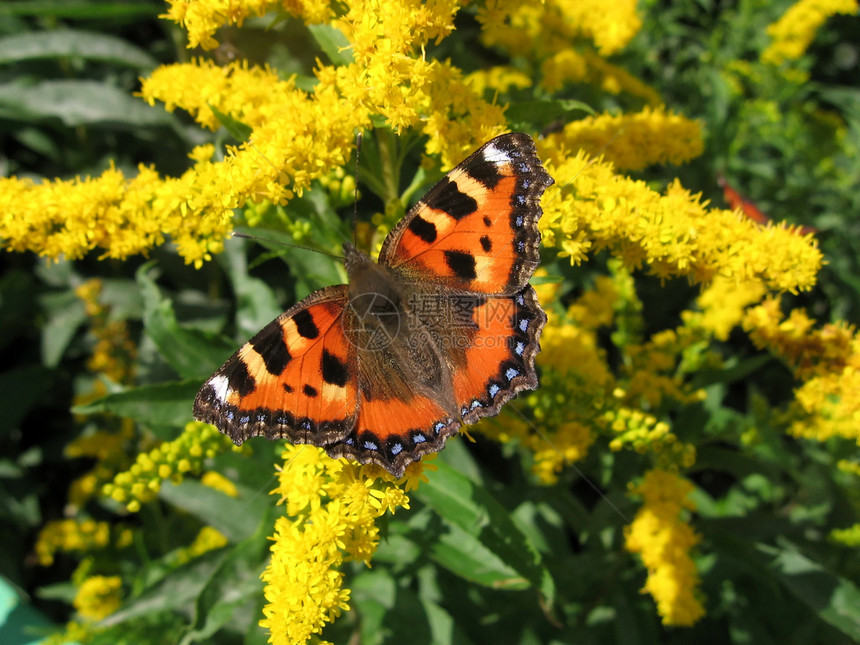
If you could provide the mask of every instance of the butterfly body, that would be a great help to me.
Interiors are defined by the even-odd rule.
[[[538,264],[540,196],[552,182],[536,155],[530,137],[515,133],[492,139],[453,170],[407,213],[385,240],[377,264],[351,244],[343,245],[349,284],[334,286],[315,292],[270,323],[236,353],[202,387],[194,403],[195,418],[212,423],[238,443],[257,435],[322,446],[332,457],[347,457],[382,466],[399,477],[407,465],[440,448],[461,426],[498,413],[501,406],[519,392],[537,387],[534,359],[546,317],[528,281]]]

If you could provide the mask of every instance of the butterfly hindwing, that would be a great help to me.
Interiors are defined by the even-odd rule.
[[[532,138],[520,132],[497,137],[485,144],[450,172],[421,199],[391,232],[382,247],[379,262],[402,272],[407,279],[431,279],[452,288],[485,293],[513,295],[524,286],[538,265],[540,236],[536,225],[541,213],[539,201],[544,189],[553,183],[538,159]]]
[[[539,337],[547,319],[532,287],[528,284],[524,289],[510,297],[489,297],[473,310],[473,319],[478,327],[471,340],[457,359],[463,366],[454,372],[453,387],[459,414],[465,423],[471,424],[486,416],[496,415],[503,404],[522,391],[535,389],[538,383],[533,360],[540,348]]]
[[[388,346],[371,352],[359,351],[358,360],[360,364],[359,413],[355,428],[346,438],[326,448],[332,457],[349,457],[364,463],[376,463],[400,477],[408,464],[431,452],[439,451],[463,423],[471,424],[483,417],[497,414],[502,405],[520,392],[538,386],[533,360],[539,349],[539,337],[546,318],[530,285],[512,296],[489,296],[451,291],[445,288],[427,288],[417,293],[401,312],[404,324]],[[380,374],[382,378],[368,378],[368,374]],[[385,371],[378,371],[374,364],[383,367]],[[441,378],[435,378],[436,371],[441,371]]]
[[[293,442],[323,445],[336,441],[347,435],[355,422],[357,399],[355,348],[347,341],[341,319],[348,296],[347,286],[341,285],[324,289],[311,295],[266,326],[229,359],[202,387],[194,403],[194,418],[212,423],[239,444],[250,437],[260,435],[271,439],[286,438]]]

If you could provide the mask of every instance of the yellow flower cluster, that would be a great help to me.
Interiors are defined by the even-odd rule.
[[[858,10],[858,0],[799,0],[775,23],[771,24],[766,30],[773,42],[761,53],[761,61],[778,65],[788,60],[796,60],[803,55],[828,17],[837,14],[855,14]]]
[[[614,381],[597,338],[597,328],[611,323],[616,290],[610,278],[597,280],[595,289],[585,292],[569,309],[564,316],[548,310],[548,322],[541,336],[542,351],[537,357],[537,364],[542,372],[540,389],[526,396],[525,400],[534,415],[533,421],[507,413],[500,417],[485,419],[477,427],[481,432],[502,442],[516,440],[533,454],[532,472],[543,484],[554,484],[564,467],[585,457],[596,436],[593,430],[598,424],[597,418],[604,402],[610,397]],[[546,296],[554,290],[555,285],[542,285],[538,287],[544,302],[555,300]]]
[[[109,523],[92,520],[63,519],[48,522],[42,527],[35,545],[35,551],[39,564],[43,566],[50,566],[54,561],[56,552],[79,553],[86,553],[106,548],[111,542],[111,528]]]
[[[690,482],[671,472],[665,470],[655,469],[648,472],[641,483],[630,490],[632,494],[642,496],[644,504],[626,531],[626,547],[629,552],[640,554],[649,574],[643,592],[649,593],[657,603],[658,612],[665,625],[680,626],[692,626],[705,614],[699,595],[700,578],[689,554],[700,539],[683,519],[684,512],[696,509],[688,497],[693,488]]]
[[[640,410],[623,407],[609,408],[602,418],[615,436],[610,442],[610,447],[614,452],[629,447],[642,454],[653,453],[660,467],[671,468],[678,467],[689,468],[694,465],[696,457],[695,446],[679,441],[672,432],[669,425]],[[624,398],[624,392],[618,389],[615,394],[618,399]]]
[[[231,448],[238,451],[243,449],[233,445],[227,437],[219,432],[211,425],[198,422],[189,422],[182,435],[172,441],[164,443],[151,451],[139,454],[135,462],[129,470],[117,474],[112,481],[103,487],[103,494],[121,504],[125,505],[128,511],[137,512],[142,504],[154,499],[166,479],[178,484],[185,475],[199,473],[202,469],[205,461]]]
[[[484,69],[476,70],[466,75],[466,82],[477,94],[482,96],[488,93],[506,93],[513,89],[524,89],[532,86],[533,78],[511,66],[495,66]]]
[[[618,95],[624,93],[642,100],[648,105],[657,106],[663,103],[657,91],[622,68],[609,62],[593,52],[587,50],[582,52],[572,49],[557,52],[541,63],[541,87],[552,93],[560,90],[570,83],[587,83],[609,94]]]
[[[636,12],[636,1],[630,0],[606,4],[597,0],[549,0],[539,3],[525,3],[508,0],[488,0],[478,8],[477,17],[482,26],[481,40],[486,46],[503,48],[513,55],[524,55],[540,59],[557,52],[569,49],[573,41],[589,41],[602,56],[612,55],[625,47],[641,28],[641,21]]]
[[[641,21],[636,12],[636,3],[628,0],[607,5],[593,0],[550,0],[539,3],[520,3],[507,0],[491,0],[479,5],[476,16],[482,26],[481,39],[486,46],[504,49],[514,58],[525,60],[532,66],[528,75],[537,77],[540,70],[540,85],[550,93],[557,91],[569,83],[587,83],[611,94],[627,93],[643,100],[650,105],[657,105],[661,102],[656,91],[626,71],[609,62],[604,58],[623,49],[641,28]]]
[[[220,473],[215,471],[207,471],[201,478],[201,483],[206,486],[223,493],[228,496],[235,498],[239,496],[238,489],[234,483]]]
[[[215,528],[210,526],[203,526],[190,546],[176,551],[174,564],[179,565],[186,563],[210,551],[226,546],[229,542],[228,538]]]
[[[110,320],[110,308],[98,302],[102,292],[102,280],[90,279],[76,288],[75,293],[84,302],[87,315],[91,321],[91,332],[96,339],[96,344],[87,365],[91,371],[102,374],[115,383],[120,384],[128,384],[133,378],[133,366],[137,351],[135,343],[131,340],[126,320]]]
[[[80,616],[86,620],[99,621],[117,611],[121,605],[122,597],[122,582],[120,576],[92,576],[85,579],[79,588],[73,601],[73,605]]]
[[[757,281],[770,289],[795,292],[812,288],[823,257],[812,235],[799,235],[795,229],[770,225],[762,227],[732,211],[709,209],[675,180],[661,196],[641,182],[615,175],[610,164],[590,161],[582,151],[574,156],[555,146],[540,146],[556,184],[548,189],[543,201],[544,213],[539,224],[545,245],[555,247],[574,264],[583,260],[590,251],[607,248],[631,270],[645,266],[653,274],[661,278],[684,276],[695,282],[709,282],[719,275],[735,281]]]
[[[556,150],[573,152],[583,150],[592,153],[602,150],[603,161],[611,163],[617,168],[624,170],[640,170],[650,165],[669,163],[680,165],[700,155],[704,146],[700,123],[666,111],[664,105],[654,108],[647,107],[639,112],[616,115],[605,114],[594,117],[588,117],[568,123],[561,132],[552,134],[547,138],[546,147],[554,146]]]
[[[844,529],[836,529],[831,532],[830,537],[832,540],[840,543],[852,548],[856,548],[860,547],[860,524],[856,524]]]
[[[686,311],[681,314],[687,326],[701,328],[718,340],[723,341],[727,340],[732,329],[741,323],[748,307],[761,301],[766,293],[764,286],[756,281],[737,282],[718,275],[702,292],[697,299],[700,312]]]
[[[860,337],[854,328],[843,323],[823,325],[820,329],[815,329],[815,322],[801,309],[794,309],[786,317],[782,314],[778,298],[770,298],[761,304],[748,310],[742,324],[756,345],[770,350],[785,360],[802,382],[795,392],[795,417],[789,430],[795,435],[822,441],[838,436],[860,443],[860,425],[856,422],[860,415]]]
[[[205,49],[213,49],[218,46],[218,41],[213,36],[220,27],[229,24],[241,26],[246,18],[253,16],[262,16],[268,12],[287,11],[296,16],[303,17],[307,24],[327,22],[332,16],[331,4],[325,1],[307,2],[296,0],[168,0],[170,5],[167,13],[163,16],[181,25],[187,31],[190,48],[199,46]]]
[[[379,543],[379,529],[374,522],[387,512],[394,513],[398,507],[409,508],[409,498],[389,474],[376,467],[362,467],[342,459],[334,460],[326,456],[323,450],[309,446],[290,446],[283,451],[284,465],[279,471],[278,485],[273,491],[286,506],[287,517],[277,518],[270,562],[262,577],[265,583],[264,593],[267,601],[260,625],[270,630],[269,642],[278,645],[304,643],[348,608],[349,590],[343,588],[342,563],[347,560],[369,561]],[[421,475],[421,462],[408,466],[406,477],[414,483]]]

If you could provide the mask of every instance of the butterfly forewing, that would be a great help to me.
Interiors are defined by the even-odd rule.
[[[539,200],[546,187],[553,183],[537,157],[533,141],[526,134],[514,133],[496,138],[485,144],[453,170],[427,193],[392,231],[383,245],[379,261],[419,280],[429,279],[452,288],[487,293],[512,295],[524,286],[539,264],[539,235],[537,221],[541,213]]]
[[[228,360],[202,387],[194,403],[194,418],[212,423],[239,444],[252,436],[261,435],[271,439],[285,438],[298,443],[329,444],[347,435],[355,422],[357,407],[356,361],[354,347],[347,342],[341,319],[348,297],[347,286],[340,285],[316,292],[265,327]]]

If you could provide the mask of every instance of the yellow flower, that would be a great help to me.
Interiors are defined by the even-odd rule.
[[[215,528],[210,526],[203,526],[191,545],[183,549],[178,550],[175,555],[175,562],[177,565],[186,563],[210,551],[226,546],[229,542],[228,538]]]
[[[551,135],[552,145],[559,149],[574,151],[583,150],[594,155],[602,150],[603,160],[625,170],[640,170],[652,164],[669,163],[679,165],[701,155],[704,145],[700,124],[673,113],[667,112],[664,106],[654,108],[646,107],[638,113],[615,115],[606,114],[595,117],[589,117],[568,123],[562,132]]]
[[[510,89],[525,89],[532,86],[533,80],[530,76],[510,66],[497,66],[484,69],[476,70],[468,74],[465,78],[467,83],[479,96],[489,92],[507,93]]]
[[[90,576],[80,586],[74,599],[73,604],[79,615],[87,620],[99,621],[117,611],[121,605],[122,595],[122,582],[119,576]]]
[[[696,300],[702,312],[698,315],[689,311],[683,312],[682,316],[687,322],[696,324],[713,334],[716,339],[723,341],[727,340],[731,330],[741,323],[747,307],[761,301],[765,294],[765,288],[760,282],[752,281],[738,283],[738,282],[717,276],[712,283],[705,288]]]
[[[343,587],[342,564],[348,560],[360,560],[368,564],[379,542],[379,531],[375,521],[387,512],[394,513],[397,507],[409,508],[409,498],[388,473],[381,479],[370,473],[382,472],[377,468],[366,468],[349,461],[330,459],[322,449],[310,446],[287,446],[283,454],[284,465],[279,469],[277,487],[272,491],[286,506],[287,516],[276,519],[270,563],[262,575],[265,586],[264,592],[267,602],[260,625],[270,630],[269,642],[278,645],[305,642],[348,608],[349,590]]]
[[[213,489],[235,498],[239,496],[238,491],[234,483],[219,473],[214,471],[207,471],[201,478],[201,483]]]
[[[210,459],[228,449],[243,450],[210,425],[198,422],[191,422],[186,425],[184,433],[172,441],[163,443],[158,447],[146,453],[140,453],[129,470],[117,474],[112,481],[103,487],[103,494],[126,506],[130,512],[137,512],[142,504],[154,500],[164,480],[169,480],[175,483],[181,482],[186,473],[194,474],[200,472],[206,459]]]
[[[589,41],[603,57],[622,50],[641,28],[641,21],[636,12],[636,3],[630,0],[608,4],[593,0],[550,0],[540,3],[524,3],[507,0],[489,0],[479,7],[476,18],[482,25],[482,40],[485,45],[502,47],[514,55],[521,54],[540,59],[569,47],[572,40]]]
[[[657,469],[648,472],[640,485],[632,488],[630,493],[642,496],[644,503],[631,524],[625,531],[627,551],[639,553],[648,571],[647,581],[642,591],[650,594],[656,601],[658,611],[665,625],[692,626],[705,614],[700,597],[700,579],[690,553],[700,539],[683,518],[684,510],[694,510],[694,506],[687,497],[694,487],[690,482],[671,472]]]
[[[607,61],[595,53],[587,50],[581,52],[573,48],[559,51],[541,63],[541,86],[549,92],[556,92],[568,84],[585,83],[592,85],[607,93],[615,95],[625,93],[644,100],[646,104],[656,107],[662,103],[659,93],[624,69]]]
[[[54,561],[54,557],[57,552],[68,552],[85,553],[106,548],[110,543],[111,528],[108,523],[89,520],[63,519],[51,521],[45,524],[40,531],[35,547],[35,551],[40,565],[49,567]]]
[[[591,249],[609,248],[630,270],[645,266],[651,274],[661,278],[685,276],[696,282],[709,282],[719,275],[738,281],[759,281],[768,288],[795,292],[812,288],[823,258],[814,239],[781,226],[761,227],[731,211],[708,209],[675,180],[661,196],[642,183],[614,175],[610,164],[589,161],[584,154],[570,155],[566,148],[548,143],[538,146],[556,183],[547,190],[543,202],[545,212],[539,224],[545,245],[557,247],[561,256],[569,255],[573,264],[583,260]]]
[[[828,17],[837,14],[855,14],[858,10],[858,0],[799,0],[787,10],[785,14],[775,23],[768,26],[767,31],[773,42],[761,53],[761,61],[778,65],[789,59],[798,59],[803,55]]]
[[[853,526],[843,529],[834,529],[830,534],[830,538],[834,541],[842,544],[850,548],[856,548],[860,547],[860,524],[854,524]]]

